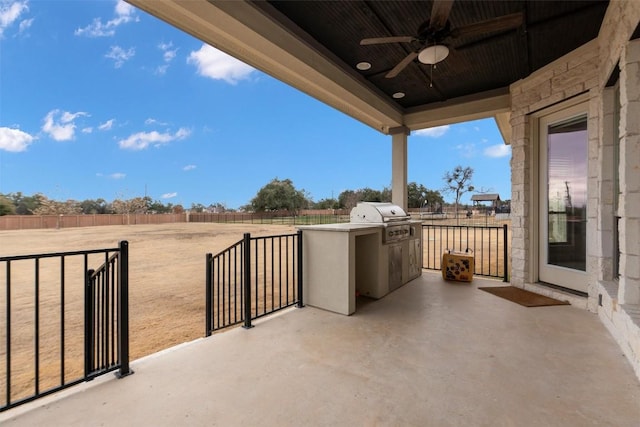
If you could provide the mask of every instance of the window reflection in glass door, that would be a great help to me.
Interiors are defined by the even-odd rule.
[[[579,270],[586,271],[586,227],[587,187],[587,162],[588,152],[587,119],[584,115],[561,122],[549,125],[547,129],[547,204],[548,208],[547,217],[548,221],[547,264]]]

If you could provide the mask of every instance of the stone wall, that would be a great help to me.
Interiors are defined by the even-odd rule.
[[[512,105],[512,224],[512,284],[519,287],[534,287],[537,279],[537,207],[537,173],[536,112],[566,101],[582,93],[588,100],[588,150],[587,253],[588,295],[585,307],[598,314],[630,362],[636,374],[640,379],[640,119],[640,40],[630,41],[640,24],[640,1],[625,1],[610,2],[598,39],[549,65],[511,87]],[[615,236],[619,236],[620,261],[617,275]],[[616,146],[619,146],[619,165],[616,164]],[[619,194],[616,194],[615,178],[619,180]],[[541,294],[550,292],[544,287]]]
[[[599,195],[598,233],[601,255],[597,279],[600,302],[598,309],[598,314],[603,323],[607,327],[640,378],[640,120],[640,40],[629,41],[640,24],[640,2],[634,1],[610,2],[599,36],[600,50],[600,87],[603,87],[600,115],[602,121],[599,151]],[[619,277],[615,275],[615,259],[607,257],[608,247],[615,236],[615,216],[619,216],[618,227],[620,256]],[[614,148],[616,141],[619,146],[619,167],[613,165]],[[617,173],[619,180],[619,194],[615,194],[614,178]],[[616,86],[611,77],[618,69],[620,74]],[[612,213],[616,199],[618,207],[616,212]],[[608,81],[609,87],[604,88]]]
[[[511,116],[512,136],[512,158],[511,162],[512,176],[512,277],[511,281],[514,286],[522,287],[536,280],[537,262],[537,246],[533,240],[534,232],[537,228],[537,205],[536,201],[537,177],[537,155],[538,145],[535,140],[536,122],[532,115],[544,109],[581,95],[586,96],[589,101],[589,146],[597,146],[599,130],[598,123],[598,96],[592,92],[598,87],[598,69],[599,59],[597,42],[593,41],[538,71],[526,79],[511,85],[512,107]],[[589,306],[595,306],[595,281],[591,284],[594,292],[589,291],[590,297]],[[587,266],[594,264],[588,257]],[[588,215],[592,211],[588,207]]]

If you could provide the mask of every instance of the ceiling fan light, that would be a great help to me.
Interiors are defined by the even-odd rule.
[[[424,49],[419,53],[418,58],[419,62],[426,64],[436,64],[442,61],[448,57],[449,51],[448,47],[443,45],[434,45],[428,47]]]
[[[372,65],[371,64],[371,63],[363,61],[356,64],[356,67],[358,70],[365,71],[370,69]]]
[[[403,92],[396,92],[391,96],[395,99],[400,99],[404,97],[405,95],[405,93]]]

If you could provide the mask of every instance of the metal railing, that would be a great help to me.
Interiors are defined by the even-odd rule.
[[[302,231],[293,234],[259,237],[251,237],[249,233],[245,233],[243,239],[216,255],[206,254],[206,336],[210,336],[215,331],[241,323],[246,328],[252,327],[251,321],[284,308],[296,305],[302,308]]]
[[[0,257],[0,266],[4,273],[0,279],[0,288],[4,297],[4,306],[0,307],[5,321],[0,333],[4,346],[0,342],[0,362],[4,367],[4,375],[0,375],[0,386],[4,391],[0,401],[0,412],[116,370],[119,377],[131,374],[129,366],[128,310],[128,242],[122,241],[117,248],[18,256]],[[101,262],[101,266],[94,270],[88,267]]]
[[[314,213],[317,211],[305,211],[295,214],[285,211],[261,212],[255,212],[251,213],[241,212],[211,213],[190,213],[188,217],[188,222],[195,223],[233,223],[256,224],[293,225],[303,225],[324,224],[349,222],[349,210],[337,210],[333,213]]]
[[[441,270],[442,255],[447,251],[464,252],[468,249],[473,252],[475,268],[474,275],[502,278],[505,283],[509,280],[508,269],[509,245],[507,225],[499,226],[467,226],[423,224],[423,269]]]

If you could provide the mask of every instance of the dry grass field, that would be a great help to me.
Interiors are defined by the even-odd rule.
[[[241,239],[246,231],[255,237],[296,232],[293,226],[270,225],[179,223],[175,224],[90,227],[59,229],[0,231],[0,256],[10,256],[97,249],[115,248],[121,240],[129,241],[130,351],[132,360],[205,335],[205,255],[210,252],[215,254]],[[34,391],[32,386],[23,387],[19,385],[32,383],[34,367],[34,309],[35,301],[33,260],[27,266],[17,262],[12,263],[11,304],[11,339],[12,393],[16,398]],[[40,313],[40,353],[41,389],[46,389],[59,381],[60,327],[60,272],[58,259],[41,262],[39,307]],[[66,261],[65,320],[65,372],[68,377],[82,376],[83,290],[81,262]],[[6,358],[6,272],[3,265],[0,278],[0,389],[4,390]],[[90,264],[95,268],[104,261],[95,258]]]

